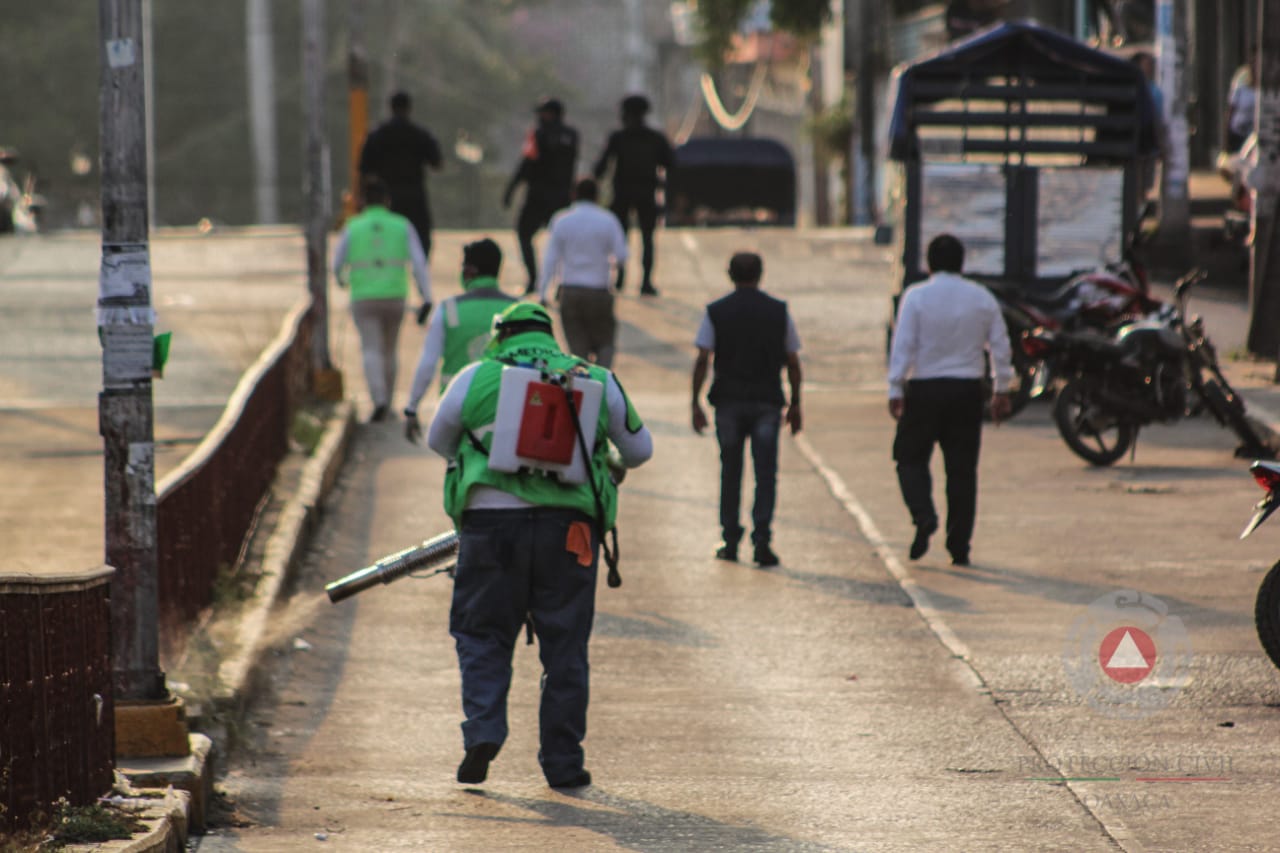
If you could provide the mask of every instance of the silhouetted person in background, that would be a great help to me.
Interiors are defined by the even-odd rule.
[[[503,208],[509,207],[516,187],[523,182],[526,186],[525,196],[517,221],[517,233],[523,261],[528,275],[525,294],[533,294],[537,288],[538,268],[533,242],[536,232],[548,224],[553,214],[570,204],[580,140],[577,131],[563,123],[564,107],[558,99],[545,99],[536,106],[537,125],[529,131],[522,148],[522,159],[503,194]]]
[[[661,181],[674,165],[671,144],[662,133],[645,125],[645,118],[650,109],[649,100],[641,95],[630,95],[621,102],[622,129],[611,133],[606,147],[594,167],[595,177],[601,180],[613,160],[612,197],[611,208],[625,231],[629,228],[631,212],[635,212],[642,239],[642,295],[658,295],[652,283],[654,252],[653,237],[658,215],[656,193]],[[615,286],[618,291],[623,290],[625,269],[620,265]]]
[[[410,120],[411,100],[408,94],[399,91],[390,98],[392,116],[367,136],[360,155],[359,168],[362,177],[377,176],[388,189],[390,210],[407,218],[413,225],[425,253],[430,255],[432,222],[424,180],[424,165],[439,171],[442,165],[441,149],[436,139],[429,131]]]

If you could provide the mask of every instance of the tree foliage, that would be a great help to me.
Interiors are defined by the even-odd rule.
[[[757,4],[758,0],[695,0],[694,8],[700,36],[698,48],[703,59],[711,68],[722,65],[735,35],[748,15]],[[775,29],[804,38],[812,38],[832,16],[831,0],[772,0],[769,11],[771,24]]]

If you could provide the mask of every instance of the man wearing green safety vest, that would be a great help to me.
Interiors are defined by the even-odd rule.
[[[407,267],[411,267],[423,303],[418,313],[419,324],[425,321],[431,302],[430,280],[425,253],[416,232],[408,219],[387,209],[387,189],[379,179],[368,178],[363,189],[365,208],[348,222],[341,235],[333,256],[333,270],[339,286],[351,286],[351,312],[361,340],[362,360],[368,391],[373,404],[372,421],[382,421],[389,411],[397,370],[396,346],[403,319],[408,288]]]
[[[581,743],[585,735],[588,698],[588,643],[593,619],[598,557],[603,534],[614,527],[618,491],[609,469],[612,445],[625,468],[639,466],[652,455],[652,439],[611,371],[562,353],[554,337],[550,315],[539,305],[521,301],[504,310],[494,321],[492,338],[483,359],[464,368],[450,383],[438,405],[427,439],[430,447],[451,462],[446,476],[444,506],[461,533],[449,625],[460,664],[465,720],[462,725],[465,754],[456,774],[459,783],[482,783],[508,734],[506,708],[514,647],[527,614],[538,639],[544,673],[539,717],[540,739],[539,762],[548,784],[559,789],[590,785]],[[585,407],[565,437],[582,449],[587,443],[585,424],[595,426],[584,483],[534,467],[499,470],[501,437],[515,430],[523,435],[532,407],[555,406],[553,392],[569,404],[562,387],[582,388],[595,382],[604,388],[593,411]],[[507,370],[511,376],[539,377],[515,398],[525,401],[512,422]]]
[[[422,435],[417,415],[417,408],[429,385],[439,361],[441,392],[447,387],[451,379],[465,366],[481,357],[489,340],[494,317],[514,302],[515,298],[501,292],[497,277],[502,263],[502,252],[493,240],[487,238],[467,244],[463,250],[462,282],[464,293],[443,300],[431,314],[420,358],[404,413],[406,439],[416,443]]]

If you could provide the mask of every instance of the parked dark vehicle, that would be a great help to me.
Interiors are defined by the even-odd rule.
[[[1280,668],[1280,561],[1270,569],[1260,586],[1255,603],[1255,624],[1261,644],[1274,665]],[[1254,515],[1239,537],[1244,540],[1280,507],[1280,465],[1265,461],[1255,461],[1251,466],[1250,471],[1258,485],[1266,491],[1265,497],[1256,505]]]
[[[668,177],[665,192],[667,226],[727,225],[762,225],[791,226],[795,224],[796,206],[796,177],[794,160],[786,147],[775,140],[764,138],[691,138],[674,150],[675,167]]]
[[[1157,422],[1172,423],[1203,408],[1236,433],[1242,443],[1236,454],[1243,456],[1271,458],[1272,453],[1246,418],[1244,404],[1220,371],[1214,347],[1205,334],[1202,318],[1187,319],[1186,305],[1189,288],[1206,276],[1197,269],[1176,282],[1174,303],[1147,317],[1123,326],[1113,338],[1096,331],[1071,332],[1040,329],[1022,338],[1022,349],[1029,357],[1049,363],[1056,374],[1067,379],[1055,400],[1054,416],[1061,436],[1072,451],[1093,465],[1112,465],[1134,444],[1140,427]]]
[[[1059,287],[1051,291],[1028,290],[1005,281],[987,282],[999,302],[1014,349],[1014,365],[1020,381],[1013,398],[1015,412],[1028,401],[1043,396],[1055,384],[1051,364],[1031,359],[1017,344],[1024,335],[1038,329],[1074,331],[1092,329],[1114,334],[1121,326],[1158,310],[1163,303],[1151,296],[1147,271],[1136,252],[1144,241],[1142,224],[1153,212],[1149,204],[1144,206],[1123,246],[1120,259],[1095,268],[1075,272]]]
[[[20,159],[13,149],[0,149],[0,234],[9,233],[33,233],[38,230],[38,217],[44,201],[35,193],[34,178],[29,173],[23,181],[19,182],[12,168]]]

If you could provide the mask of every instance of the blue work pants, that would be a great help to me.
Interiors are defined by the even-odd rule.
[[[469,510],[463,515],[450,621],[461,671],[464,749],[486,742],[501,746],[507,737],[507,698],[511,680],[513,651],[528,613],[532,620],[544,673],[539,714],[540,736],[539,762],[550,784],[572,778],[583,770],[583,752],[589,691],[588,643],[593,621],[599,543],[589,519],[579,511],[555,508]],[[575,523],[588,525],[589,565],[582,565],[578,554],[569,552],[570,527]]]

